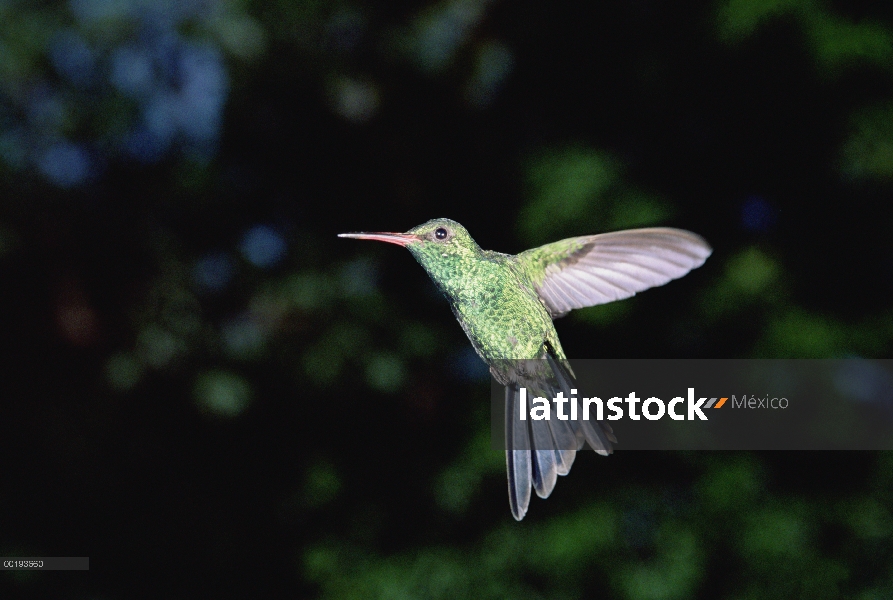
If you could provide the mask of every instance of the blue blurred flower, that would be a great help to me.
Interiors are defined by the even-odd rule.
[[[6,85],[7,93],[0,93],[0,160],[13,169],[33,168],[57,186],[70,187],[85,182],[96,168],[123,155],[143,163],[155,163],[175,153],[200,160],[210,160],[216,152],[229,88],[229,77],[225,51],[234,52],[228,45],[220,46],[221,26],[236,21],[250,29],[253,22],[237,5],[214,0],[68,0],[68,8],[75,19],[72,23],[48,22],[43,25],[49,41],[45,49],[45,61],[35,62],[34,69]],[[72,133],[95,135],[89,150],[72,139]],[[36,73],[46,64],[54,73]],[[41,9],[21,9],[26,12],[36,12]]]
[[[86,86],[93,81],[95,74],[97,57],[95,52],[80,35],[73,31],[65,30],[55,36],[49,47],[50,60],[58,73],[77,86]]]
[[[143,124],[149,134],[165,149],[171,144],[177,131],[178,122],[181,117],[178,113],[180,108],[177,95],[165,89],[154,94],[146,100],[143,116]]]
[[[287,247],[285,241],[281,235],[271,227],[263,225],[257,225],[246,232],[242,239],[240,247],[242,253],[246,260],[259,267],[264,268],[274,266],[284,257]]]
[[[193,270],[193,278],[197,285],[209,291],[219,291],[226,287],[230,282],[232,278],[234,270],[233,264],[229,255],[222,252],[205,255],[197,261]]]
[[[179,125],[189,138],[196,141],[214,140],[217,136],[228,87],[228,78],[221,53],[216,49],[208,46],[186,45],[181,50],[179,61],[180,90],[178,107]]]
[[[85,182],[91,173],[91,160],[88,153],[82,146],[69,141],[63,140],[49,147],[38,160],[38,167],[51,182],[60,187],[71,187]]]
[[[92,22],[112,19],[122,17],[135,8],[136,3],[131,0],[69,0],[69,7],[71,11],[77,19],[83,22]]]
[[[157,135],[146,126],[139,126],[131,132],[125,143],[126,151],[134,158],[144,163],[149,163],[160,160],[169,146],[169,139],[160,137]]]
[[[257,354],[263,347],[266,337],[263,330],[257,322],[250,318],[241,317],[227,321],[223,326],[221,332],[221,338],[228,354],[235,358],[245,359]]]
[[[423,68],[429,71],[439,71],[446,67],[452,60],[472,29],[483,16],[484,2],[465,2],[458,0],[451,0],[437,6],[416,21],[416,38],[413,45],[416,59]]]
[[[776,209],[770,202],[760,196],[755,195],[747,198],[742,206],[741,213],[742,226],[749,231],[759,233],[765,233],[772,229],[776,222]]]
[[[154,69],[151,58],[145,48],[130,45],[120,47],[114,50],[111,57],[110,79],[112,84],[123,93],[136,97],[149,93],[155,85]]]
[[[56,90],[47,85],[40,84],[34,87],[30,92],[26,107],[26,113],[29,125],[33,128],[38,135],[58,135],[59,131],[65,126],[67,109],[66,104]]]

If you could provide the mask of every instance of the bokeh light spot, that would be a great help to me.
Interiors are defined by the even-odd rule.
[[[512,52],[505,44],[498,42],[490,42],[482,45],[478,50],[475,70],[466,88],[466,97],[470,105],[480,108],[486,107],[492,103],[514,66],[514,57]]]
[[[744,229],[756,233],[765,233],[771,230],[774,226],[776,222],[777,212],[774,206],[763,197],[754,195],[747,198],[743,204],[741,210],[741,222]]]
[[[228,354],[235,358],[246,359],[255,357],[263,348],[266,337],[262,329],[257,322],[249,318],[239,318],[227,322],[223,327],[221,334],[224,345]]]
[[[167,366],[184,347],[183,342],[169,331],[156,325],[151,325],[140,332],[137,341],[137,345],[141,358],[149,365],[155,368],[161,368]]]
[[[779,272],[779,268],[775,261],[757,248],[751,247],[729,260],[727,268],[727,277],[737,289],[752,294],[756,294],[762,291],[777,279]]]
[[[63,31],[55,37],[50,46],[49,51],[51,62],[58,73],[76,85],[83,86],[89,83],[94,78],[96,62],[96,54],[83,38],[73,31]]]
[[[893,532],[893,518],[888,508],[872,498],[864,498],[851,502],[847,507],[846,514],[854,531],[861,539],[887,539]]]
[[[223,290],[230,282],[233,276],[234,268],[232,260],[228,254],[220,252],[205,255],[197,261],[193,270],[193,278],[196,284],[201,288],[208,291],[215,292]]]
[[[308,469],[304,491],[305,501],[308,506],[318,507],[333,501],[342,489],[342,482],[334,466],[327,462],[314,462]]]
[[[587,148],[548,149],[529,160],[526,171],[526,184],[529,201],[522,211],[519,221],[519,228],[526,239],[535,243],[549,241],[570,223],[580,223],[581,215],[592,214],[602,205],[609,190],[616,185],[619,179],[619,168],[615,160],[603,152]]]
[[[84,22],[107,20],[119,18],[132,9],[135,3],[131,0],[69,0],[69,7],[76,18]]]
[[[341,285],[346,296],[359,297],[367,296],[374,292],[376,287],[377,273],[377,269],[376,265],[366,258],[359,258],[344,265],[341,274]]]
[[[360,123],[369,120],[377,111],[379,104],[379,95],[376,87],[372,84],[341,76],[333,85],[331,94],[335,111],[342,117],[349,121]]]
[[[248,230],[243,237],[240,247],[242,254],[249,262],[258,267],[265,268],[272,267],[282,260],[286,252],[287,247],[284,239],[277,231],[268,226],[258,225]]]
[[[143,369],[141,364],[135,357],[128,353],[119,353],[112,356],[106,364],[105,372],[107,381],[112,388],[118,391],[127,391],[136,386],[142,375]]]
[[[0,157],[6,164],[15,169],[20,169],[26,166],[28,159],[28,143],[26,131],[22,128],[13,128],[0,134]]]
[[[185,45],[181,50],[179,64],[180,93],[176,101],[171,103],[176,109],[176,116],[179,126],[189,138],[199,142],[215,140],[219,129],[223,104],[226,98],[228,87],[228,77],[220,52],[211,46]]]
[[[834,375],[834,386],[844,395],[862,402],[879,404],[888,409],[893,408],[893,374],[879,364],[873,361],[858,359],[851,359],[843,363],[836,371]]]
[[[423,69],[433,72],[440,71],[448,65],[467,38],[470,31],[483,15],[484,2],[469,0],[448,0],[431,8],[415,22],[415,37],[410,42],[414,57]]]
[[[251,388],[247,381],[239,375],[226,371],[215,370],[201,374],[196,381],[194,391],[195,397],[202,409],[208,413],[221,417],[230,418],[240,415],[249,405],[251,394]]]
[[[88,178],[91,172],[91,160],[85,149],[81,146],[67,141],[62,141],[53,145],[45,151],[38,164],[39,168],[49,181],[60,187],[67,188],[81,184]]]
[[[123,46],[114,51],[111,58],[111,71],[110,78],[113,85],[123,93],[137,96],[145,94],[152,90],[155,83],[154,70],[151,58],[147,52],[143,49],[131,46]]]
[[[373,356],[367,365],[366,372],[366,378],[369,385],[378,390],[387,393],[392,393],[397,391],[403,384],[406,376],[403,362],[398,356],[388,353],[383,353]]]

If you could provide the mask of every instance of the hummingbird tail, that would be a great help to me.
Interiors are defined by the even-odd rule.
[[[612,443],[617,443],[617,439],[610,425],[602,421],[596,421],[594,425],[591,421],[571,421],[575,433],[580,441],[585,440],[599,454],[606,456],[613,452]],[[553,354],[550,347],[545,357],[559,383],[560,390],[568,398],[572,398],[571,389],[575,387],[574,378],[566,365]],[[581,443],[578,449],[583,447]],[[579,401],[575,400],[578,404],[579,409]]]
[[[520,391],[518,385],[513,384],[506,386],[506,427],[508,487],[511,511],[515,519],[521,521],[526,514],[531,496],[531,481],[532,473],[528,434],[526,426],[516,426],[515,420],[509,416],[516,414],[519,409],[520,401]],[[524,448],[518,450],[513,448]]]
[[[521,411],[520,384],[510,382],[506,387],[506,454],[510,505],[514,518],[520,521],[526,514],[531,496],[531,487],[540,498],[547,498],[555,487],[558,475],[567,475],[575,459],[576,452],[587,443],[600,455],[609,455],[617,441],[610,426],[604,423],[554,418],[519,421],[516,417]],[[565,397],[577,402],[570,390],[576,387],[574,376],[565,361],[556,357],[547,344],[546,359],[553,376],[524,383],[533,396],[556,397],[561,391]],[[583,413],[578,403],[575,414]]]

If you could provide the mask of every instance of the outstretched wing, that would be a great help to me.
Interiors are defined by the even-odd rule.
[[[630,297],[640,291],[667,283],[702,265],[713,251],[705,240],[696,234],[683,230],[668,228],[645,228],[572,238],[549,244],[523,252],[517,256],[518,264],[534,282],[540,297],[554,318],[562,316],[571,310],[605,303]]]

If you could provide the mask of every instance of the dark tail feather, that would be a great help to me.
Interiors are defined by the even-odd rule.
[[[611,427],[606,423],[597,420],[595,425],[589,421],[578,420],[573,422],[576,436],[584,438],[596,452],[602,455],[607,455],[613,452],[612,443],[618,443]],[[547,346],[546,358],[562,390],[567,398],[573,397],[570,391],[574,384],[574,378],[569,369],[563,362],[555,357],[552,348]],[[583,414],[578,401],[578,414]]]
[[[555,486],[558,473],[559,452],[555,450],[555,443],[552,436],[550,425],[550,421],[534,421],[530,422],[532,448],[533,486],[538,496],[542,498],[547,498]]]
[[[515,519],[521,521],[526,514],[531,496],[531,485],[532,473],[530,443],[526,424],[519,424],[516,428],[514,416],[519,409],[520,399],[519,387],[513,384],[506,387],[506,429],[508,488],[511,510]]]
[[[556,485],[557,475],[567,475],[574,461],[576,453],[587,441],[598,454],[606,455],[612,453],[612,444],[617,442],[612,430],[606,423],[577,420],[560,420],[549,405],[550,419],[519,422],[516,417],[520,409],[520,387],[516,382],[506,386],[506,453],[509,497],[512,514],[516,520],[522,520],[527,511],[531,497],[531,487],[541,499],[548,497]],[[568,365],[554,355],[553,349],[546,344],[546,357],[555,379],[533,383],[534,389],[528,388],[533,397],[540,396],[554,398],[560,390],[566,398],[571,398],[575,379]],[[579,402],[576,414],[582,415]],[[570,412],[570,406],[566,406],[566,414]]]

